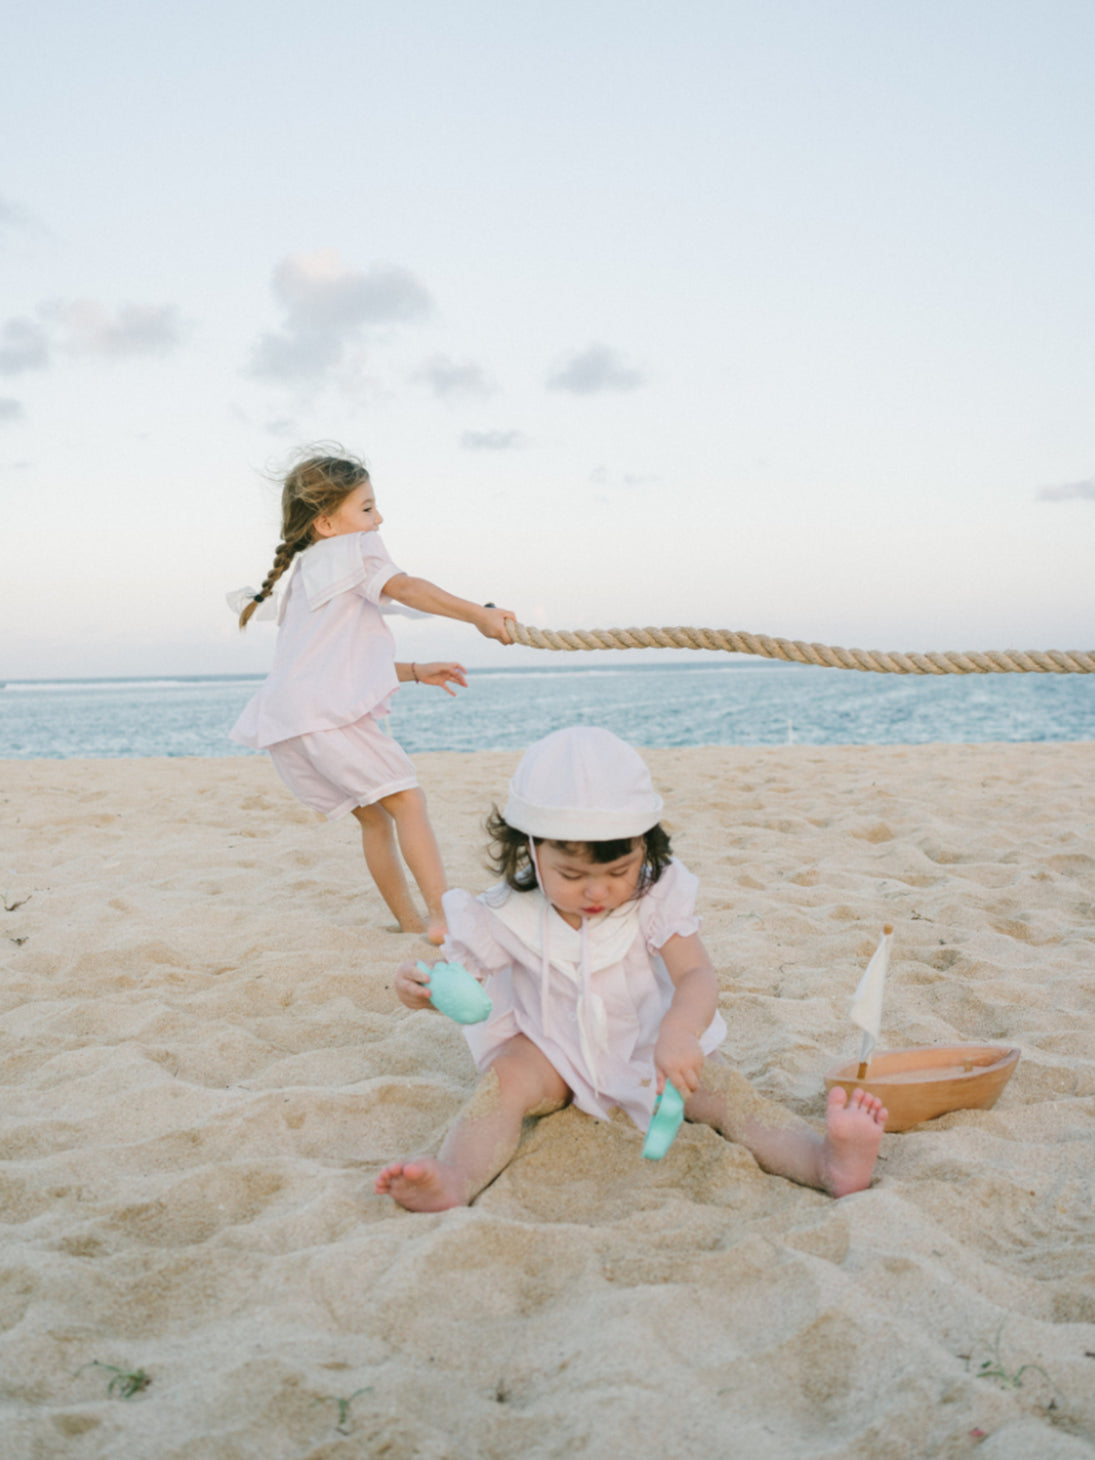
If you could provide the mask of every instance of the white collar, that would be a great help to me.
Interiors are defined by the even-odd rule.
[[[361,539],[365,533],[347,533],[319,539],[298,555],[301,581],[309,609],[313,611],[323,606],[333,598],[363,582],[367,574]],[[384,550],[378,536],[373,540]]]
[[[577,984],[582,984],[582,929],[574,929],[549,905],[546,921],[544,915],[546,900],[539,888],[521,894],[505,887],[506,896],[502,899],[499,888],[492,888],[483,897],[485,905],[526,946],[542,958],[545,921],[547,926],[548,954],[551,965]],[[584,920],[589,972],[596,972],[622,961],[639,933],[639,903],[634,899],[614,911]]]

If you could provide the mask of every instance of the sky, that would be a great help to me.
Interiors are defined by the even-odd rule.
[[[877,649],[1091,648],[1092,531],[1095,527],[1095,86],[1095,6],[1080,0],[554,0],[407,0],[215,0],[170,7],[141,0],[23,0],[6,20],[0,126],[9,143],[0,177],[0,678],[262,672],[271,661],[272,628],[237,631],[224,594],[264,579],[279,535],[278,474],[306,444],[336,442],[368,461],[395,563],[466,598],[513,608],[521,622],[548,628],[694,625]],[[393,619],[401,658],[455,657],[472,667],[545,662],[543,652],[503,648],[450,621]]]

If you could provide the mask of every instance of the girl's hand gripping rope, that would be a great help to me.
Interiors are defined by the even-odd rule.
[[[510,609],[498,608],[490,603],[480,608],[475,624],[481,634],[505,644],[510,644],[514,642],[511,631],[511,626],[516,620],[516,612]]]

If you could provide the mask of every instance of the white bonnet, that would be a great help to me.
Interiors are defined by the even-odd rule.
[[[566,842],[593,842],[641,836],[659,821],[664,802],[654,789],[647,766],[635,750],[611,732],[599,727],[578,726],[557,730],[532,745],[523,757],[512,780],[503,819],[511,826],[531,836]]]

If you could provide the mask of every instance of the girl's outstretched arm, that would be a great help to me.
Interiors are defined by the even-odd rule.
[[[384,593],[396,601],[423,612],[452,618],[473,624],[483,635],[505,644],[513,642],[507,623],[516,620],[516,613],[512,610],[477,604],[453,595],[427,580],[400,573],[388,580],[384,587]]]
[[[450,683],[456,683],[467,689],[466,671],[463,665],[453,662],[414,662],[408,663],[396,661],[397,679],[402,683],[413,682],[437,686],[443,689],[450,695],[455,697],[455,691],[450,687]]]
[[[654,1055],[660,1093],[667,1078],[685,1099],[698,1088],[704,1060],[699,1038],[709,1025],[717,1009],[718,988],[715,973],[698,934],[674,936],[659,950],[675,988],[674,996],[660,1027]]]

